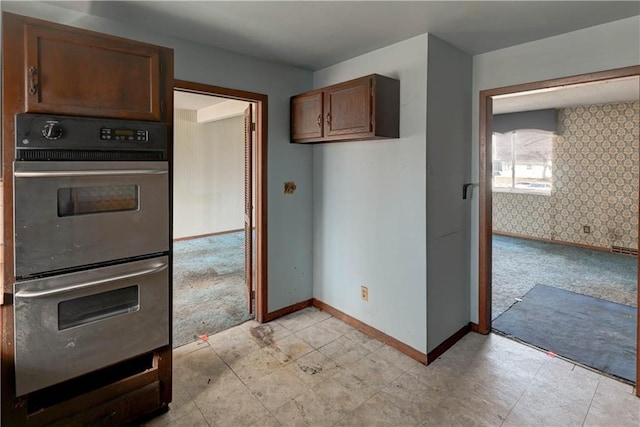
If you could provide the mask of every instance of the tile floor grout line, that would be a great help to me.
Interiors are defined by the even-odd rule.
[[[580,426],[584,426],[588,417],[594,400],[599,388],[601,384],[599,379],[598,378],[598,383],[591,398],[586,412],[583,420]]]
[[[222,358],[215,350],[210,344],[209,346],[225,365],[233,374],[240,382],[242,385],[249,393],[268,413],[268,414],[273,415],[272,413],[264,404],[255,394],[251,389],[248,384],[243,381],[239,376],[235,370],[231,367],[229,363]],[[263,348],[268,347],[266,346],[255,350],[247,354],[247,355],[261,350]],[[200,411],[199,406],[194,402]]]
[[[207,426],[211,427],[211,424],[210,424],[208,419],[207,418],[202,412],[202,411],[199,407],[194,400],[194,403],[199,412],[202,417],[202,418],[205,422]]]
[[[378,387],[377,391],[369,400],[376,396],[377,395],[381,398],[388,402],[399,410],[404,414],[417,421],[419,426],[422,422],[423,421],[417,419],[402,408],[400,407],[391,400],[385,397],[382,393],[382,387]],[[391,381],[385,384],[386,385],[387,385],[394,381],[392,379]]]
[[[187,392],[189,395],[192,402],[200,414],[202,418],[209,427],[211,427],[211,426],[208,420],[202,411],[198,404],[188,391]],[[189,415],[187,414],[186,413],[184,417],[179,417],[179,419],[181,419]],[[171,422],[173,421],[169,421],[169,425]]]
[[[530,386],[531,388],[531,383],[529,383],[520,394],[517,399],[513,406],[511,407],[509,411],[500,425],[501,426],[503,426],[506,421],[517,405],[525,394],[529,389]]]

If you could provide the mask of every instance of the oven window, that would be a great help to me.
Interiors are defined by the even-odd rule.
[[[137,285],[100,293],[61,302],[58,305],[58,329],[62,330],[119,315],[139,310],[139,290]]]
[[[139,206],[139,185],[110,185],[108,186],[85,187],[63,188],[58,189],[58,216],[62,217],[98,213],[124,211],[138,210]]]

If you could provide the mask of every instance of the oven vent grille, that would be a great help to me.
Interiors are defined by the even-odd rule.
[[[638,250],[636,249],[618,246],[612,246],[611,248],[611,252],[626,255],[634,256],[638,257]]]
[[[102,160],[109,161],[132,161],[136,160],[145,161],[160,161],[167,160],[165,152],[152,150],[142,151],[121,151],[117,150],[109,151],[93,151],[63,150],[33,149],[29,150],[17,150],[16,160],[49,161],[98,161]]]

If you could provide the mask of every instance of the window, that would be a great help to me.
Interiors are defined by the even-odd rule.
[[[493,133],[493,191],[500,191],[526,193],[551,194],[552,184],[552,159],[553,133],[539,130],[517,130],[512,132],[502,133]]]

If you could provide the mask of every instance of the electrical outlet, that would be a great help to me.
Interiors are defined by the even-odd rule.
[[[587,233],[591,233],[591,229],[589,225],[584,225],[583,228],[583,232],[589,234]]]
[[[364,301],[368,301],[368,288],[364,286],[361,286],[361,299]]]

